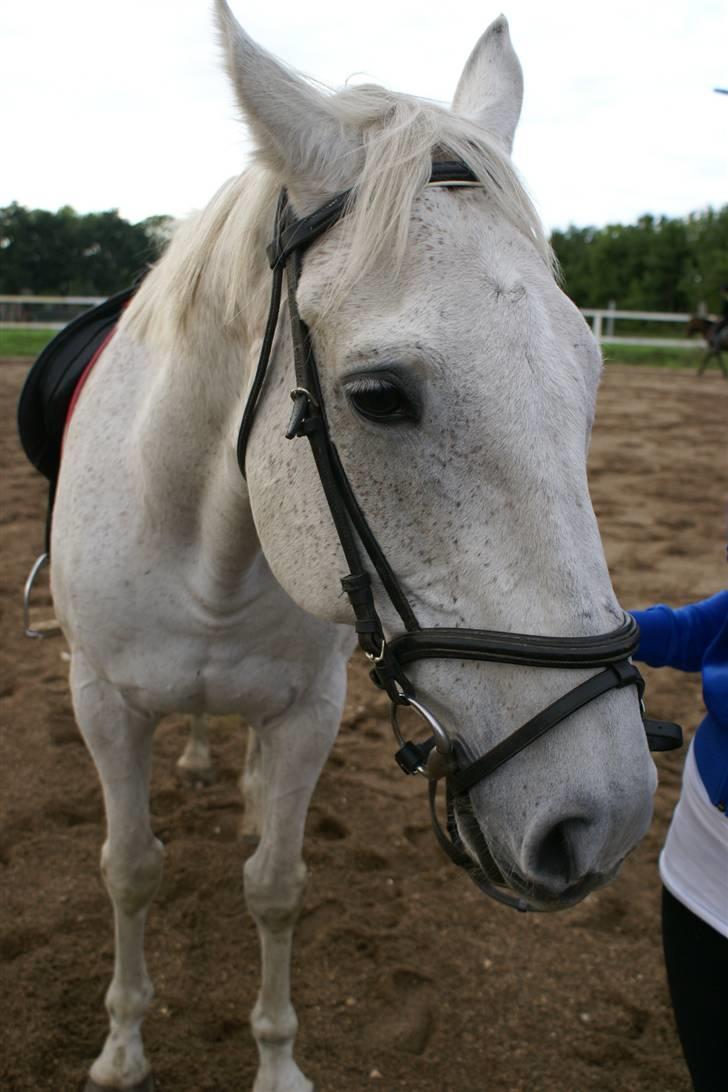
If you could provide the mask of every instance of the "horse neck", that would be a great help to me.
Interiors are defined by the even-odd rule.
[[[222,312],[206,285],[201,282],[198,302],[190,315],[187,327],[162,350],[147,349],[149,385],[135,432],[135,441],[142,460],[145,504],[150,518],[163,536],[174,543],[190,547],[190,555],[197,558],[206,583],[218,588],[234,586],[259,552],[246,488],[235,459],[235,442],[247,388],[251,341],[243,320],[226,328]]]
[[[265,256],[277,195],[264,171],[254,168],[223,186],[204,211],[181,226],[161,262],[144,283],[130,313],[130,329],[164,350],[155,352],[156,379],[143,425],[153,480],[150,492],[174,518],[183,522],[183,534],[207,560],[208,569],[232,579],[258,549],[245,483],[238,469],[235,452],[238,431],[264,327],[270,294],[270,273]]]

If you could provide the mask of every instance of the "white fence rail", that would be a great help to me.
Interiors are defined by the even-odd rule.
[[[687,338],[681,339],[674,338],[646,337],[634,335],[614,335],[614,320],[626,320],[675,324],[688,322],[692,316],[686,313],[637,312],[619,310],[615,308],[605,309],[582,309],[582,313],[587,320],[591,320],[592,331],[599,344],[612,344],[639,345],[658,348],[664,347],[682,349],[695,348],[695,342]]]
[[[60,297],[33,295],[0,295],[0,329],[29,330],[39,329],[54,330],[61,330],[70,319],[86,310],[103,302],[106,297],[75,296]],[[28,312],[42,308],[54,314],[52,318],[39,317],[33,320],[29,317]],[[54,313],[65,308],[73,308],[72,312],[64,321]]]
[[[59,313],[66,308],[73,309],[69,319],[86,309],[103,302],[104,297],[69,296],[65,297],[26,295],[0,295],[0,329],[30,330],[37,329],[59,330],[66,324]],[[687,323],[691,316],[685,313],[640,312],[619,310],[613,307],[603,309],[582,309],[582,314],[589,321],[596,340],[601,344],[639,345],[660,348],[665,347],[689,350],[696,347],[696,343],[687,338],[681,339],[673,337],[649,337],[628,334],[614,335],[615,322],[626,320],[642,322],[680,324]],[[47,317],[37,313],[41,309],[45,310]],[[31,313],[38,317],[31,318]]]

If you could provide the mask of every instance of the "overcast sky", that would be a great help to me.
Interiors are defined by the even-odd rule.
[[[503,6],[525,75],[525,102],[513,155],[548,229],[631,221],[644,212],[678,215],[728,202],[728,96],[714,93],[714,86],[728,87],[728,3],[724,0],[612,0],[611,4],[576,0],[493,0],[492,6],[471,0],[435,4],[426,0],[255,0],[231,0],[231,7],[246,30],[271,51],[300,70],[336,87],[353,76],[449,103],[471,46]],[[158,212],[181,216],[205,203],[224,179],[244,168],[247,154],[244,131],[219,62],[207,0],[31,0],[2,0],[0,7],[1,58],[0,202],[54,209],[68,203],[81,212],[114,208],[133,222]]]

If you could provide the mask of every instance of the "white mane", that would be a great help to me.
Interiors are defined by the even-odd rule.
[[[428,180],[432,159],[462,159],[486,188],[497,208],[532,242],[548,267],[555,272],[555,261],[536,212],[508,156],[501,149],[497,139],[472,122],[435,103],[367,84],[328,95],[324,100],[343,131],[355,134],[351,152],[328,165],[329,194],[322,194],[321,203],[335,191],[352,187],[344,278],[336,284],[330,303],[333,307],[385,253],[391,270],[396,271],[403,260],[414,200]],[[211,307],[216,319],[228,327],[235,325],[244,336],[260,326],[268,292],[265,250],[271,235],[274,203],[284,183],[260,152],[254,165],[222,186],[206,208],[181,224],[162,259],[146,279],[126,317],[131,330],[164,346],[191,332],[200,307]]]

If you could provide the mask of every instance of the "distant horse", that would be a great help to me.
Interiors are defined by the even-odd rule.
[[[51,580],[56,610],[71,650],[70,682],[76,718],[101,778],[108,826],[101,862],[116,921],[116,961],[106,1000],[111,1031],[89,1077],[88,1089],[150,1089],[153,1084],[140,1029],[153,992],[142,949],[146,913],[162,874],[163,848],[151,830],[148,795],[154,727],[165,714],[243,714],[252,728],[247,801],[261,840],[245,866],[245,895],[262,944],[262,984],[251,1022],[261,1058],[254,1092],[311,1092],[292,1056],[297,1023],[289,986],[291,940],[307,876],[301,853],[308,803],[339,726],[352,641],[351,608],[374,674],[398,709],[411,704],[435,733],[428,748],[403,742],[401,764],[454,782],[453,766],[484,754],[491,773],[456,783],[450,831],[477,882],[506,877],[519,901],[539,910],[570,906],[613,877],[649,825],[656,778],[641,719],[636,672],[626,659],[636,640],[612,589],[587,486],[586,457],[602,360],[580,313],[559,289],[541,226],[509,159],[523,94],[521,71],[502,16],[481,37],[462,72],[451,109],[368,85],[326,96],[254,44],[218,0],[217,16],[230,77],[258,148],[256,162],[178,231],[166,253],[142,284],[80,394],[66,437],[53,519]],[[290,329],[276,326],[284,273]],[[542,733],[569,713],[568,726]],[[372,565],[351,563],[364,549]]]
[[[728,379],[728,374],[722,356],[722,350],[728,347],[728,327],[721,331],[719,345],[715,344],[714,335],[717,326],[717,322],[702,315],[694,315],[689,320],[686,326],[686,336],[691,337],[697,333],[704,338],[707,348],[697,372],[698,376],[703,374],[711,359],[715,358],[724,376]]]

